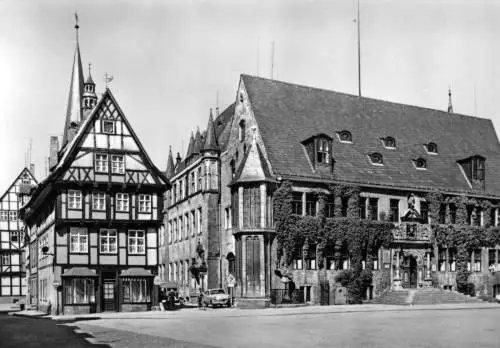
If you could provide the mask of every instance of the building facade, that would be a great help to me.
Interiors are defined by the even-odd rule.
[[[79,46],[77,38],[63,139],[59,149],[57,137],[51,138],[50,173],[33,191],[31,198],[21,212],[28,230],[30,245],[28,256],[29,280],[29,290],[38,309],[54,314],[61,313],[65,314],[110,311],[126,311],[145,310],[151,307],[153,300],[153,277],[157,274],[159,235],[159,229],[162,221],[163,195],[168,186],[166,178],[153,164],[110,90],[106,89],[99,99],[95,92],[95,85],[90,75],[84,82]]]
[[[382,101],[250,76],[242,74],[224,148],[220,152],[220,187],[218,209],[220,243],[204,251],[219,258],[219,269],[208,269],[208,278],[215,271],[223,287],[232,287],[238,302],[263,305],[279,291],[295,287],[307,302],[330,303],[339,284],[338,276],[349,270],[358,275],[369,269],[371,276],[364,297],[375,297],[389,289],[437,287],[463,290],[465,283],[474,289],[474,294],[488,298],[498,293],[499,229],[500,180],[495,171],[500,165],[500,147],[491,120],[452,113],[451,98],[448,112]],[[348,238],[354,230],[384,232],[384,241],[376,242],[365,237],[361,248]],[[473,243],[475,233],[481,241]],[[457,241],[465,235],[468,241]],[[282,196],[285,185],[289,191]],[[283,217],[284,205],[288,215]],[[278,206],[280,216],[274,213]]]
[[[215,288],[222,286],[220,257],[221,253],[220,218],[219,205],[221,188],[220,171],[220,153],[224,151],[230,125],[235,107],[230,106],[214,119],[211,111],[206,131],[202,133],[197,129],[196,135],[192,134],[186,155],[183,160],[178,153],[175,164],[170,150],[166,173],[166,177],[170,180],[171,186],[165,197],[166,214],[164,218],[165,236],[164,262],[160,266],[163,279],[178,286],[180,295],[191,298],[196,297],[201,289]]]
[[[24,168],[5,193],[0,198],[0,297],[22,296],[26,296],[26,273],[24,263],[25,254],[24,252],[25,242],[24,225],[18,214],[19,210],[29,199],[29,194],[32,187],[38,183],[32,173],[28,168]]]

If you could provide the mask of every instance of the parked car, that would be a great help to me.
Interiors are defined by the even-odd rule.
[[[206,290],[204,296],[204,300],[206,305],[212,307],[212,308],[216,306],[225,306],[230,307],[231,305],[231,299],[229,295],[225,293],[224,289],[218,288],[216,289],[210,289]]]

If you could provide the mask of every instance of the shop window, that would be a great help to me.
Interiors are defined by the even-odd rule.
[[[147,278],[122,278],[121,283],[123,294],[123,303],[146,303],[151,301],[150,286]]]
[[[63,280],[63,287],[65,302],[66,305],[81,304],[95,304],[95,282],[94,278],[83,278],[69,278]]]

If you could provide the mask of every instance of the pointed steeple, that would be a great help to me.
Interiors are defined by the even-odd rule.
[[[168,162],[167,160],[166,175],[167,179],[169,179],[174,176],[175,171],[174,170],[174,162],[173,160],[172,149],[170,145],[169,151]]]
[[[448,94],[449,98],[448,105],[448,113],[453,113],[452,98],[451,88],[449,86]]]
[[[76,25],[75,23],[76,41],[76,46],[74,55],[71,80],[68,101],[62,147],[64,147],[67,142],[71,141],[76,133],[78,126],[82,120],[82,109],[81,102],[84,85],[83,73],[78,38],[78,32],[79,28],[77,15],[75,13]]]
[[[218,143],[216,137],[216,133],[213,120],[212,109],[210,109],[210,114],[206,134],[204,145],[202,149],[202,151],[219,151],[219,148]]]
[[[194,142],[195,144],[194,136],[193,132],[191,132],[190,139],[186,156],[186,160],[187,159],[193,155],[194,149]]]
[[[193,153],[195,154],[199,154],[203,145],[202,138],[199,128],[200,127],[197,127],[197,131],[195,137],[194,148]]]

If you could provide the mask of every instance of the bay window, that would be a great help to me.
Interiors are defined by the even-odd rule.
[[[123,303],[142,303],[151,301],[151,296],[149,282],[147,278],[139,278],[132,277],[128,278],[121,278],[121,284],[123,292]]]
[[[65,305],[82,304],[95,304],[95,282],[94,278],[84,278],[86,277],[78,278],[77,277],[73,278],[63,279],[63,289],[64,293]]]

